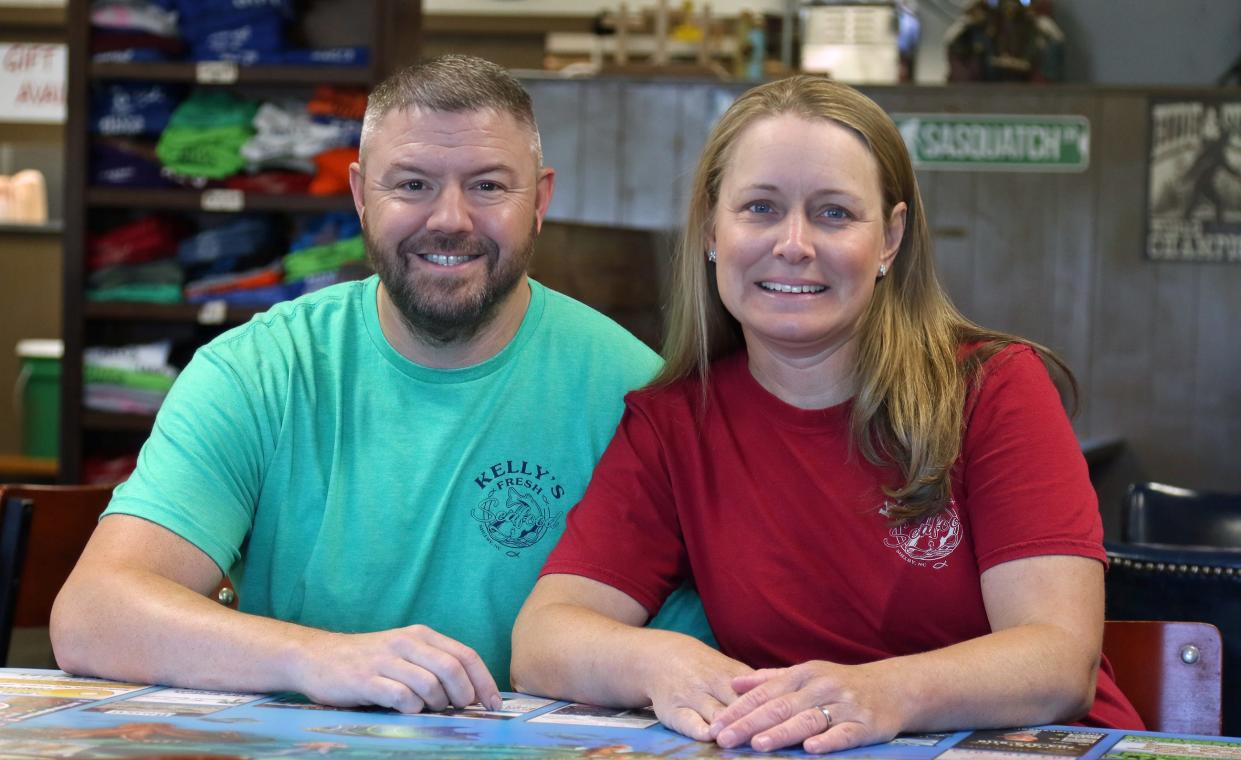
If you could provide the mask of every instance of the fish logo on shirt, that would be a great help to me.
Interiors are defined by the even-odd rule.
[[[511,557],[518,557],[521,551],[539,543],[557,523],[560,515],[552,510],[554,503],[566,492],[547,468],[524,461],[507,460],[486,470],[475,479],[477,485],[484,490],[485,496],[470,513],[487,541]]]
[[[920,520],[906,521],[891,528],[888,536],[884,541],[884,545],[897,551],[904,559],[912,564],[923,566],[930,564],[935,570],[947,566],[947,557],[957,548],[963,537],[962,524],[955,500],[951,500],[945,508]],[[890,506],[886,504],[879,514],[885,514]]]

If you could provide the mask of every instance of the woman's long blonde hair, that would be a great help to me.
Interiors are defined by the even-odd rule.
[[[966,395],[971,382],[979,381],[981,364],[1011,342],[1030,345],[1039,355],[1063,392],[1076,401],[1076,384],[1066,365],[1050,350],[1017,337],[984,329],[964,317],[949,300],[936,278],[925,214],[915,176],[902,135],[880,106],[853,88],[821,77],[800,75],[752,88],[731,105],[709,136],[695,173],[687,219],[674,264],[663,352],[666,364],[651,386],[665,385],[697,374],[705,392],[710,362],[744,346],[740,325],[723,305],[705,255],[722,179],[738,137],[754,122],[786,113],[810,120],[830,120],[854,131],[866,143],[878,166],[885,220],[900,201],[907,204],[905,232],[890,272],[876,283],[875,293],[859,325],[855,396],[851,416],[852,441],[870,463],[899,466],[903,484],[886,492],[894,501],[886,513],[895,520],[915,519],[945,507],[951,496],[950,472],[960,453]],[[976,343],[980,348],[959,359],[963,345]]]

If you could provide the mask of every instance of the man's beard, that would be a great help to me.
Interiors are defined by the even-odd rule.
[[[431,344],[444,345],[468,341],[494,318],[498,308],[514,290],[525,273],[534,250],[536,232],[533,222],[530,234],[510,255],[501,258],[497,244],[490,239],[429,233],[400,241],[395,252],[383,250],[364,228],[363,232],[367,256],[406,325],[416,337]],[[428,254],[481,256],[486,265],[485,277],[480,285],[472,278],[415,275],[413,258]]]

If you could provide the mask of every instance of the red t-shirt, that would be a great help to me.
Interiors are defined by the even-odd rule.
[[[652,614],[682,581],[692,577],[723,653],[755,667],[782,667],[814,659],[853,664],[932,650],[990,633],[980,587],[980,573],[1002,562],[1038,555],[1070,554],[1106,561],[1096,499],[1078,443],[1044,365],[1028,347],[1006,347],[984,365],[984,379],[967,404],[962,454],[953,472],[953,504],[939,514],[916,524],[895,527],[881,512],[886,498],[881,485],[899,482],[899,471],[870,464],[850,445],[849,402],[823,410],[796,409],[770,394],[750,375],[744,350],[715,362],[709,379],[710,404],[703,410],[700,386],[695,380],[629,394],[619,429],[598,465],[582,502],[569,513],[565,533],[541,572],[579,574],[613,586],[634,598]],[[1087,725],[1139,729],[1142,721],[1117,688],[1105,661]]]

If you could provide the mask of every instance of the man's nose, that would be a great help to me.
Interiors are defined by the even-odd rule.
[[[427,230],[449,234],[457,234],[473,232],[472,221],[469,208],[464,193],[458,188],[450,187],[444,189],[434,201],[433,209],[426,225]]]

